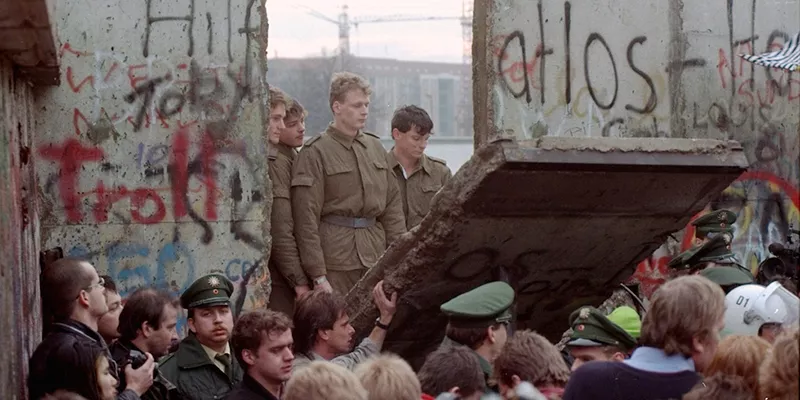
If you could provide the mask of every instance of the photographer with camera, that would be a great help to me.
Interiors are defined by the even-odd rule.
[[[83,354],[78,348],[86,345],[95,346],[107,354],[108,349],[98,330],[98,320],[109,311],[105,297],[104,279],[100,277],[92,264],[83,260],[72,258],[62,258],[43,268],[40,278],[42,306],[45,315],[50,316],[53,321],[48,333],[39,345],[29,361],[29,374],[27,380],[30,400],[38,400],[48,394],[70,386],[72,379],[67,371],[80,371],[79,367]],[[111,362],[111,374],[116,378],[124,378],[130,383],[126,389],[119,389],[117,400],[135,400],[151,386],[154,360],[149,355],[144,364],[137,371],[129,366],[117,369]]]
[[[157,359],[167,354],[171,342],[178,339],[176,328],[178,312],[176,302],[168,293],[147,288],[142,288],[130,295],[119,317],[119,328],[120,338],[111,347],[111,354],[120,369],[124,369],[129,365],[135,370],[139,369],[148,358],[148,354]],[[165,378],[155,366],[153,370],[153,384],[141,395],[141,399],[152,400],[160,400],[181,399],[176,387]],[[120,374],[119,390],[122,391],[128,386],[123,374]]]

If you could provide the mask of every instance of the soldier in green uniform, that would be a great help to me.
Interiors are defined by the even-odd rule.
[[[440,309],[448,318],[448,324],[446,330],[446,335],[441,346],[466,346],[474,352],[480,364],[487,382],[487,387],[496,392],[498,387],[492,380],[492,363],[504,346],[508,338],[508,326],[512,318],[511,308],[516,297],[513,288],[505,282],[497,281],[485,284],[458,296],[441,305]]]
[[[730,246],[731,237],[730,233],[725,233],[708,239],[701,245],[696,246],[680,254],[668,263],[669,268],[683,272],[687,272],[691,274],[696,274],[707,268],[714,267],[718,267],[735,268],[748,275],[752,281],[752,273],[736,261],[735,256],[731,251]]]
[[[715,267],[704,268],[699,274],[720,285],[726,294],[738,286],[755,283],[753,277],[747,270],[740,268],[734,268],[722,266],[713,266]]]
[[[210,274],[197,279],[180,297],[181,306],[188,310],[188,324],[190,332],[179,344],[177,351],[160,360],[159,368],[165,378],[176,385],[181,395],[188,399],[197,400],[223,399],[229,391],[243,379],[243,371],[236,360],[231,354],[229,343],[234,321],[230,306],[230,296],[234,290],[233,285],[225,276],[218,274]]]
[[[347,72],[335,73],[331,82],[329,103],[335,118],[324,132],[306,142],[293,165],[291,195],[294,230],[302,268],[316,289],[345,295],[377,261],[391,243],[407,231],[398,186],[386,160],[386,151],[377,135],[363,131],[368,116],[370,89],[369,84],[363,77]]]
[[[695,229],[695,245],[701,245],[712,238],[721,234],[727,234],[732,237],[734,230],[733,226],[737,218],[736,214],[729,210],[721,209],[704,214],[691,222]]]
[[[391,135],[395,142],[394,147],[387,152],[387,160],[392,171],[396,177],[402,200],[407,229],[411,229],[420,223],[424,216],[428,214],[433,196],[450,180],[452,174],[445,161],[425,154],[425,150],[433,129],[433,123],[425,109],[412,105],[396,109],[391,122]]]
[[[566,345],[574,359],[571,368],[572,372],[585,363],[591,361],[599,360],[604,361],[621,361],[628,357],[636,346],[636,339],[619,324],[625,324],[630,331],[640,331],[641,323],[635,311],[629,307],[620,307],[607,317],[597,308],[586,306],[574,311],[569,318],[569,322],[572,328],[572,335]],[[631,311],[634,315],[629,315]]]

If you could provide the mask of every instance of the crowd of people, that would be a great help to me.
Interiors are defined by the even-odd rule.
[[[41,294],[47,334],[30,359],[28,385],[30,399],[134,400],[139,399],[429,400],[438,399],[619,399],[642,400],[687,399],[798,399],[798,321],[800,310],[795,275],[756,277],[737,263],[729,247],[736,215],[726,210],[715,211],[694,220],[697,243],[670,263],[676,275],[661,286],[640,310],[621,305],[607,312],[589,305],[579,306],[564,323],[570,325],[562,347],[532,330],[515,331],[515,288],[506,281],[487,282],[440,305],[442,317],[448,319],[441,343],[416,372],[402,357],[383,350],[401,292],[387,293],[381,280],[371,293],[379,315],[367,336],[359,338],[350,323],[344,296],[394,239],[418,224],[428,211],[431,199],[451,176],[444,162],[423,154],[434,125],[425,111],[413,105],[398,109],[391,123],[395,147],[386,152],[377,137],[362,130],[368,114],[370,88],[364,79],[351,73],[335,74],[329,97],[334,120],[325,132],[303,144],[305,110],[277,88],[270,89],[269,170],[273,184],[272,249],[269,270],[274,282],[268,308],[236,314],[230,301],[235,287],[222,273],[199,277],[176,299],[173,293],[146,287],[137,289],[123,302],[111,277],[101,275],[89,261],[64,257],[45,266],[41,275]],[[186,312],[188,333],[181,339],[176,326],[181,313]]]

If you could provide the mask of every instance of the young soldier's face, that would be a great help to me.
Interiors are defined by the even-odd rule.
[[[286,117],[284,120],[285,128],[280,130],[280,142],[283,144],[293,148],[299,147],[303,145],[304,134],[305,130],[305,122],[303,117]]]
[[[362,90],[357,89],[346,92],[343,102],[334,102],[334,112],[336,120],[342,124],[347,128],[355,130],[364,128],[369,112],[369,96]]]
[[[407,132],[403,133],[396,129],[393,130],[392,135],[395,141],[395,148],[400,152],[414,159],[420,159],[427,146],[430,133],[425,134],[421,134],[416,126],[414,126]]]
[[[290,380],[292,369],[292,363],[294,356],[292,351],[293,339],[291,330],[289,329],[281,333],[264,333],[261,345],[255,353],[244,357],[245,361],[250,365],[248,368],[249,372],[263,378],[264,380],[278,384]]]
[[[282,104],[278,104],[278,105],[270,109],[270,119],[268,135],[270,143],[274,144],[278,144],[280,137],[280,131],[285,128],[284,122],[284,118],[286,114],[286,107]]]
[[[200,343],[210,347],[209,345],[222,345],[228,342],[234,325],[232,313],[228,305],[215,306],[202,308],[196,308],[193,312],[193,317],[187,321],[191,331],[195,333]]]

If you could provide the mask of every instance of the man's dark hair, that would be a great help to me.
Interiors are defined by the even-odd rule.
[[[118,330],[120,334],[120,339],[128,341],[135,339],[138,336],[137,331],[142,328],[142,324],[146,322],[155,330],[160,329],[161,321],[164,313],[165,305],[171,305],[177,307],[176,299],[175,301],[168,292],[147,288],[140,288],[129,296],[119,317],[119,321]]]
[[[423,109],[414,105],[408,105],[400,108],[395,111],[392,118],[391,125],[392,130],[396,129],[401,132],[405,133],[410,131],[415,126],[420,134],[424,135],[432,132],[433,128],[433,123],[428,113]]]
[[[463,346],[441,347],[429,355],[418,374],[423,392],[434,397],[448,391],[454,387],[458,387],[460,397],[467,397],[477,392],[483,392],[487,388],[482,370],[474,352]]]
[[[93,277],[87,265],[92,266],[87,261],[75,258],[62,258],[46,266],[42,272],[40,282],[43,310],[53,317],[54,321],[69,319],[76,307],[76,300],[82,291],[92,285]]]
[[[244,360],[242,356],[242,350],[257,351],[265,337],[274,334],[282,334],[292,328],[292,322],[286,314],[272,310],[257,310],[243,314],[236,323],[230,340],[230,344],[234,351],[235,356],[241,366],[247,371],[248,365]]]
[[[344,298],[337,294],[314,290],[306,293],[296,303],[293,319],[294,327],[294,352],[308,356],[314,345],[318,331],[323,330],[332,329],[336,321],[345,313],[346,305]]]
[[[112,278],[108,275],[100,275],[100,276],[104,281],[104,285],[103,285],[106,290],[106,291],[110,291],[118,294],[118,290],[116,284]]]
[[[474,350],[478,348],[488,337],[488,327],[480,328],[467,328],[455,327],[449,324],[448,323],[445,334],[447,337],[460,344],[468,347]],[[493,331],[499,329],[500,325],[501,324],[496,324],[492,326]]]

